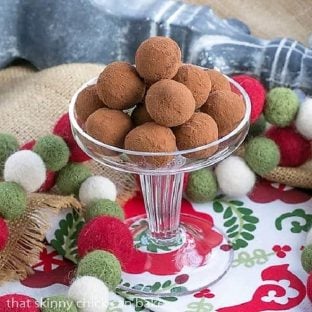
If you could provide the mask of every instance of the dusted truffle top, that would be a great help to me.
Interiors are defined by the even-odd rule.
[[[151,118],[159,124],[164,126],[171,127],[177,126],[182,124],[191,118],[195,110],[195,100],[190,90],[184,85],[173,80],[164,79],[152,85],[147,92],[145,99],[146,108]]]
[[[229,82],[224,76],[222,73],[216,70],[213,70],[211,69],[207,71],[210,77],[211,83],[211,92],[222,90],[224,90],[231,91],[231,87]]]
[[[206,101],[210,92],[211,88],[211,82],[209,74],[204,70],[200,67],[189,64],[183,64],[179,69],[177,73],[173,79],[184,84],[192,93],[195,100],[196,109],[202,106]]]
[[[142,42],[136,52],[135,59],[136,68],[140,76],[149,82],[154,82],[163,79],[170,79],[174,77],[178,70],[181,64],[181,52],[179,47],[175,41],[169,38],[165,37],[152,37]]]
[[[232,131],[239,123],[243,119],[245,112],[245,105],[243,100],[240,96],[235,93],[228,91],[222,90],[224,91],[216,91],[211,93],[208,98],[207,102],[201,107],[201,111],[211,116],[217,123],[220,137],[224,136]]]
[[[106,144],[121,148],[123,148],[124,143],[124,139],[127,134],[131,129],[133,125],[131,120],[129,116],[121,111],[105,108],[101,108],[89,116],[86,122],[86,129],[87,133],[96,139]]]
[[[87,87],[81,91],[78,95],[75,106],[77,115],[80,122],[84,123],[91,114],[100,108],[105,106],[103,102],[99,99],[95,85],[92,85]]]
[[[99,77],[96,86],[99,98],[103,101],[106,106],[113,109],[117,109],[121,110],[131,108],[136,104],[142,101],[143,97],[145,93],[145,84],[141,79],[133,66],[126,62],[113,62],[105,67],[105,68]]]

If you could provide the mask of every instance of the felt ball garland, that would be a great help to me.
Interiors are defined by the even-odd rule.
[[[0,297],[0,302],[1,312],[40,312],[40,310],[38,302],[34,299],[30,297],[24,295],[18,294],[9,294]],[[14,302],[14,307],[13,305]]]
[[[124,220],[124,212],[122,208],[114,201],[112,201],[108,199],[100,199],[98,200],[92,201],[87,207],[86,211],[85,216],[86,221],[90,221],[92,219],[96,217],[105,215],[117,218],[121,220],[121,221]]]

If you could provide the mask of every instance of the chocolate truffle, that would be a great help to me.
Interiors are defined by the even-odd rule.
[[[146,109],[146,106],[143,104],[139,104],[141,105],[137,105],[135,109],[133,111],[131,117],[135,125],[138,126],[147,122],[152,122],[153,120],[150,116]]]
[[[163,79],[169,79],[173,78],[176,74],[181,64],[181,52],[179,47],[176,42],[169,38],[163,37],[152,37],[142,42],[136,52],[135,59],[136,68],[140,76],[145,80],[149,82],[154,82]]]
[[[216,70],[211,69],[207,71],[210,77],[211,83],[211,92],[222,90],[232,91],[231,90],[231,86],[229,82],[224,76],[222,73]]]
[[[181,125],[191,118],[195,110],[195,100],[190,90],[184,85],[173,80],[164,79],[152,85],[147,92],[145,99],[146,108],[152,119],[162,126],[173,127]]]
[[[86,122],[86,132],[91,136],[99,141],[112,146],[123,148],[124,142],[125,137],[132,128],[132,122],[130,117],[126,114],[122,112],[117,110],[113,110],[106,108],[101,108],[89,116]],[[115,155],[116,153],[106,149],[101,151],[107,155]]]
[[[146,152],[172,152],[176,151],[176,140],[174,135],[171,129],[165,127],[157,124],[153,122],[147,122],[142,125],[135,128],[129,132],[125,139],[125,148],[129,150],[135,151]],[[160,167],[164,166],[170,162],[173,158],[173,156],[141,156],[128,155],[132,160],[136,162],[145,162],[155,167]]]
[[[99,97],[104,103],[108,107],[113,109],[117,109],[121,110],[130,108],[141,101],[145,93],[145,85],[137,73],[135,68],[130,64],[126,62],[114,62],[105,67],[105,68],[99,77],[96,85],[97,91]]]
[[[194,114],[189,121],[182,125],[174,129],[174,133],[176,137],[176,141],[178,149],[181,150],[191,149],[208,144],[218,139],[218,128],[216,123],[213,118],[208,115],[204,113],[199,112]],[[218,148],[217,145],[210,148],[195,152],[183,155],[186,157],[195,159],[206,158],[216,152]]]
[[[219,133],[219,137],[222,137],[231,132],[239,123],[243,119],[245,112],[245,105],[243,99],[238,95],[230,91],[216,91],[211,93],[208,98],[207,102],[201,107],[201,111],[211,116],[216,122],[218,126]]]
[[[96,86],[92,85],[87,87],[80,92],[77,97],[75,106],[76,110],[76,112],[79,122],[84,123],[91,114],[100,108],[105,107],[104,103],[100,100],[97,94]]]
[[[189,64],[185,64],[180,67],[174,79],[179,82],[184,84],[192,93],[195,100],[195,108],[197,109],[203,105],[206,102],[211,89],[211,83],[209,74],[204,70],[197,66]]]

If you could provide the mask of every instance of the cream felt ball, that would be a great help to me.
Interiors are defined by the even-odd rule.
[[[311,230],[309,230],[307,235],[306,238],[306,244],[304,245],[312,245],[312,228],[309,229]]]
[[[117,190],[115,185],[112,181],[107,178],[100,176],[92,176],[85,180],[82,184],[79,191],[79,198],[81,202],[87,205],[88,205],[92,202],[99,199],[108,199],[115,202],[117,194]]]
[[[312,98],[307,98],[301,105],[298,112],[295,122],[295,126],[296,126],[298,132],[303,135],[306,139],[312,140]]]
[[[254,186],[256,181],[256,177],[254,173],[248,166],[243,159],[237,156],[231,156],[220,163],[216,167],[215,171],[217,178],[218,183],[223,193],[229,196],[238,197],[243,196],[247,194],[251,191]]]
[[[45,165],[43,161],[39,155],[29,150],[22,150],[13,154],[9,157],[5,163],[4,172],[4,177],[5,181],[18,183],[28,192],[33,192],[37,191],[46,180],[46,169]]]
[[[104,282],[95,277],[89,276],[82,276],[74,281],[69,288],[68,293],[68,297],[74,301],[80,312],[104,312],[107,310],[109,303],[109,291],[107,287]]]

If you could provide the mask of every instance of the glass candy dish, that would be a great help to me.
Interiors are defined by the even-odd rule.
[[[85,132],[77,119],[75,108],[77,95],[85,88],[96,83],[97,78],[93,78],[82,86],[72,98],[69,109],[70,122],[75,139],[83,151],[96,161],[105,166],[124,172],[138,174],[140,179],[146,214],[130,218],[125,221],[133,234],[136,251],[136,258],[129,266],[123,269],[122,282],[119,287],[120,291],[135,293],[141,296],[152,296],[165,297],[169,300],[175,296],[193,293],[210,286],[220,280],[230,268],[233,258],[233,250],[229,248],[219,248],[230,244],[226,235],[219,228],[214,225],[211,216],[195,212],[186,214],[181,212],[184,173],[193,171],[214,165],[230,155],[237,149],[244,140],[248,132],[251,107],[249,97],[241,86],[231,79],[227,77],[232,84],[242,93],[246,109],[244,117],[234,130],[222,138],[207,145],[187,150],[165,153],[138,152],[119,148],[105,144],[91,137]],[[173,159],[165,167],[157,168],[150,165],[152,157],[169,157]],[[216,150],[214,154],[205,159],[193,159],[189,157],[195,152],[207,150]]]

